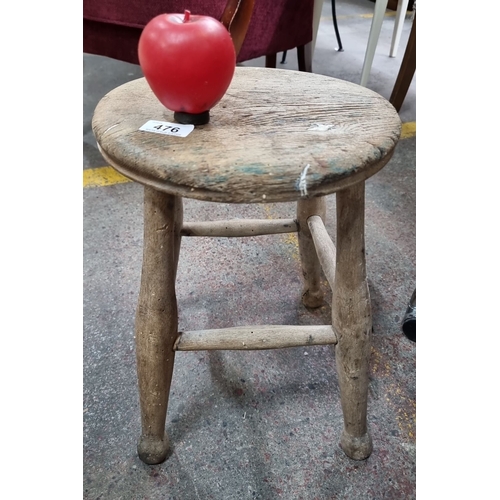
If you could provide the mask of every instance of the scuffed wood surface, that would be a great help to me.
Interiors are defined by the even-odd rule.
[[[336,257],[336,248],[326,229],[323,221],[321,217],[316,215],[308,218],[308,224],[318,257],[320,263],[331,289],[333,289],[335,277]]]
[[[318,258],[312,236],[307,221],[310,216],[318,215],[324,220],[326,217],[326,202],[325,197],[318,197],[308,200],[299,200],[297,203],[297,218],[299,227],[298,238],[299,251],[304,284],[302,295],[302,302],[306,307],[315,308],[320,307],[323,303],[323,292],[321,288],[321,265]]]
[[[337,193],[337,225],[335,282],[332,292],[332,324],[338,336],[338,342],[335,349],[335,355],[344,421],[344,428],[341,438],[341,447],[349,457],[358,460],[366,459],[372,451],[372,443],[367,424],[367,406],[369,375],[370,337],[372,325],[370,299],[366,273],[364,230],[365,216],[365,183],[360,183]]]
[[[166,457],[169,445],[165,430],[165,422],[175,355],[173,348],[177,335],[178,327],[178,315],[175,291],[175,282],[180,241],[180,228],[182,224],[182,199],[145,187],[144,194],[144,236],[143,259],[140,290],[137,307],[135,328],[136,340],[137,370],[141,410],[142,433],[138,445],[138,452],[142,461],[149,464],[161,463]]]
[[[290,325],[261,325],[253,326],[181,332],[174,346],[174,350],[184,351],[201,350],[257,350],[283,348],[311,345],[327,345],[337,343],[337,338],[331,325],[308,325],[304,326]]]
[[[298,232],[297,223],[292,219],[278,219],[274,220],[260,219],[245,219],[241,220],[210,221],[196,222],[184,222],[181,232],[181,236],[197,236],[220,237],[237,237],[252,236]]]
[[[401,121],[393,106],[379,94],[358,85],[326,76],[289,70],[243,67],[237,67],[230,87],[220,103],[211,110],[211,121],[207,125],[199,126],[186,138],[176,137],[138,131],[148,120],[174,121],[173,113],[162,106],[143,78],[124,84],[105,95],[96,108],[93,119],[93,131],[103,155],[118,171],[132,179],[168,193],[208,201],[244,203],[294,201],[331,193],[367,178],[383,167],[391,157],[401,132]]]

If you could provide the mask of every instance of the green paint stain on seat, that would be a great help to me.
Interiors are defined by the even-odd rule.
[[[267,174],[268,170],[264,164],[260,163],[252,163],[254,164],[250,164],[239,166],[239,170],[246,174],[254,175],[259,174]]]

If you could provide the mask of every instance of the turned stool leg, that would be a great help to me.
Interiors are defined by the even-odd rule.
[[[304,280],[304,285],[302,299],[304,305],[311,308],[317,308],[323,304],[323,294],[321,290],[321,266],[318,259],[314,243],[307,222],[308,217],[314,215],[318,215],[325,221],[326,209],[325,197],[317,197],[310,199],[297,201],[297,217],[299,229],[298,236],[299,250]]]
[[[335,356],[341,395],[341,401],[344,419],[344,427],[340,445],[344,452],[351,458],[358,460],[366,459],[372,452],[372,443],[367,428],[368,365],[370,350],[371,314],[369,293],[366,277],[364,238],[364,181],[337,193],[337,235],[336,272],[333,290],[332,317],[333,328],[339,340],[335,348]]]
[[[142,273],[140,291],[136,317],[136,336],[137,368],[141,410],[142,432],[138,445],[138,453],[141,460],[148,464],[156,464],[165,460],[169,449],[168,437],[165,432],[165,422],[174,362],[174,354],[173,345],[177,336],[177,307],[175,291],[175,280],[180,244],[180,233],[182,222],[182,199],[146,187],[144,193],[144,239]]]

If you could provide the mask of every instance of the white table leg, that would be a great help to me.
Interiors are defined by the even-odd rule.
[[[405,16],[407,11],[409,0],[399,0],[396,15],[395,25],[391,44],[390,53],[390,57],[396,57],[397,52],[401,36],[402,30],[404,24]]]
[[[312,56],[314,56],[315,47],[317,38],[317,34],[319,27],[322,10],[322,5],[323,7],[324,0],[314,0],[313,21],[313,29],[312,52]]]
[[[362,71],[360,85],[366,87],[369,78],[375,52],[381,30],[383,19],[387,8],[388,0],[376,0],[374,10],[374,14],[371,26],[365,58]]]

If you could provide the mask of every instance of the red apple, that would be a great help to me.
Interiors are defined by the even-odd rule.
[[[186,10],[184,14],[162,14],[152,19],[145,27],[140,38],[138,48],[139,62],[144,75],[154,94],[164,106],[180,115],[195,115],[206,114],[208,119],[208,111],[220,101],[230,84],[235,70],[236,58],[234,46],[228,30],[217,20],[208,16],[192,15]]]

